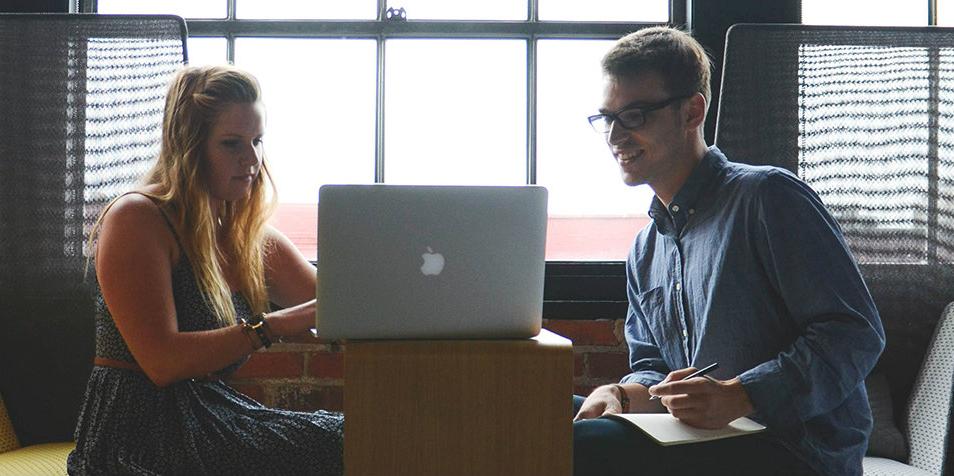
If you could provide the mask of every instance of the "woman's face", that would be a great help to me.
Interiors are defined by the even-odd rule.
[[[229,105],[223,110],[213,123],[205,145],[205,172],[210,195],[213,201],[213,208],[217,210],[221,202],[240,200],[248,195],[260,172],[263,154],[264,112],[261,103],[237,103]]]

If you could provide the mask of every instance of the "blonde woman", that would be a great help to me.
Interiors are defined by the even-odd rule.
[[[188,67],[179,72],[170,86],[165,106],[161,149],[158,160],[140,188],[115,200],[102,214],[94,231],[94,261],[99,290],[95,362],[76,429],[77,448],[68,459],[69,474],[341,474],[343,416],[329,412],[304,413],[269,409],[224,385],[218,377],[240,366],[251,353],[283,337],[306,333],[314,321],[316,271],[284,235],[266,224],[271,207],[270,180],[263,150],[264,114],[258,83],[251,75],[232,67]],[[269,301],[284,309],[270,312]]]

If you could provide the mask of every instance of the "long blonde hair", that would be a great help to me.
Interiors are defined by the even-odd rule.
[[[247,197],[236,201],[223,203],[218,217],[213,215],[203,163],[206,145],[214,122],[226,107],[235,104],[254,104],[260,100],[261,94],[257,80],[248,73],[230,66],[184,67],[174,78],[167,94],[163,120],[161,149],[156,163],[144,178],[143,184],[154,189],[144,193],[163,205],[180,232],[181,245],[191,265],[198,287],[222,324],[229,325],[236,323],[236,313],[220,262],[230,262],[237,272],[240,291],[249,303],[253,313],[266,312],[269,306],[264,275],[265,232],[267,221],[274,207],[274,185],[264,159]],[[217,224],[229,239],[220,247],[215,232]],[[99,219],[109,210],[107,205]]]

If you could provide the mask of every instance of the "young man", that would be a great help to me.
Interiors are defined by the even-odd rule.
[[[625,329],[632,371],[617,384],[597,388],[583,401],[578,397],[574,433],[574,464],[576,475],[671,474],[769,475],[780,474],[859,475],[872,421],[863,382],[884,348],[884,335],[880,318],[838,226],[812,189],[788,172],[774,167],[756,167],[729,162],[717,148],[704,145],[703,126],[709,101],[710,61],[701,46],[688,34],[668,27],[647,28],[622,38],[602,59],[606,87],[600,113],[589,118],[596,131],[603,133],[627,185],[647,184],[656,192],[649,212],[652,222],[638,234],[627,263],[629,309]],[[623,423],[597,418],[606,413],[667,411],[692,427],[719,428],[744,415],[768,426],[767,432],[711,442],[662,447]],[[718,361],[719,367],[706,378],[682,379],[696,369]]]

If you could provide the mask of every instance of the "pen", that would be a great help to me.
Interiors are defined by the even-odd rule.
[[[704,376],[710,372],[718,368],[718,363],[716,362],[696,371],[680,380],[687,380],[696,377]],[[654,395],[650,397],[651,401],[660,399],[659,396]]]

